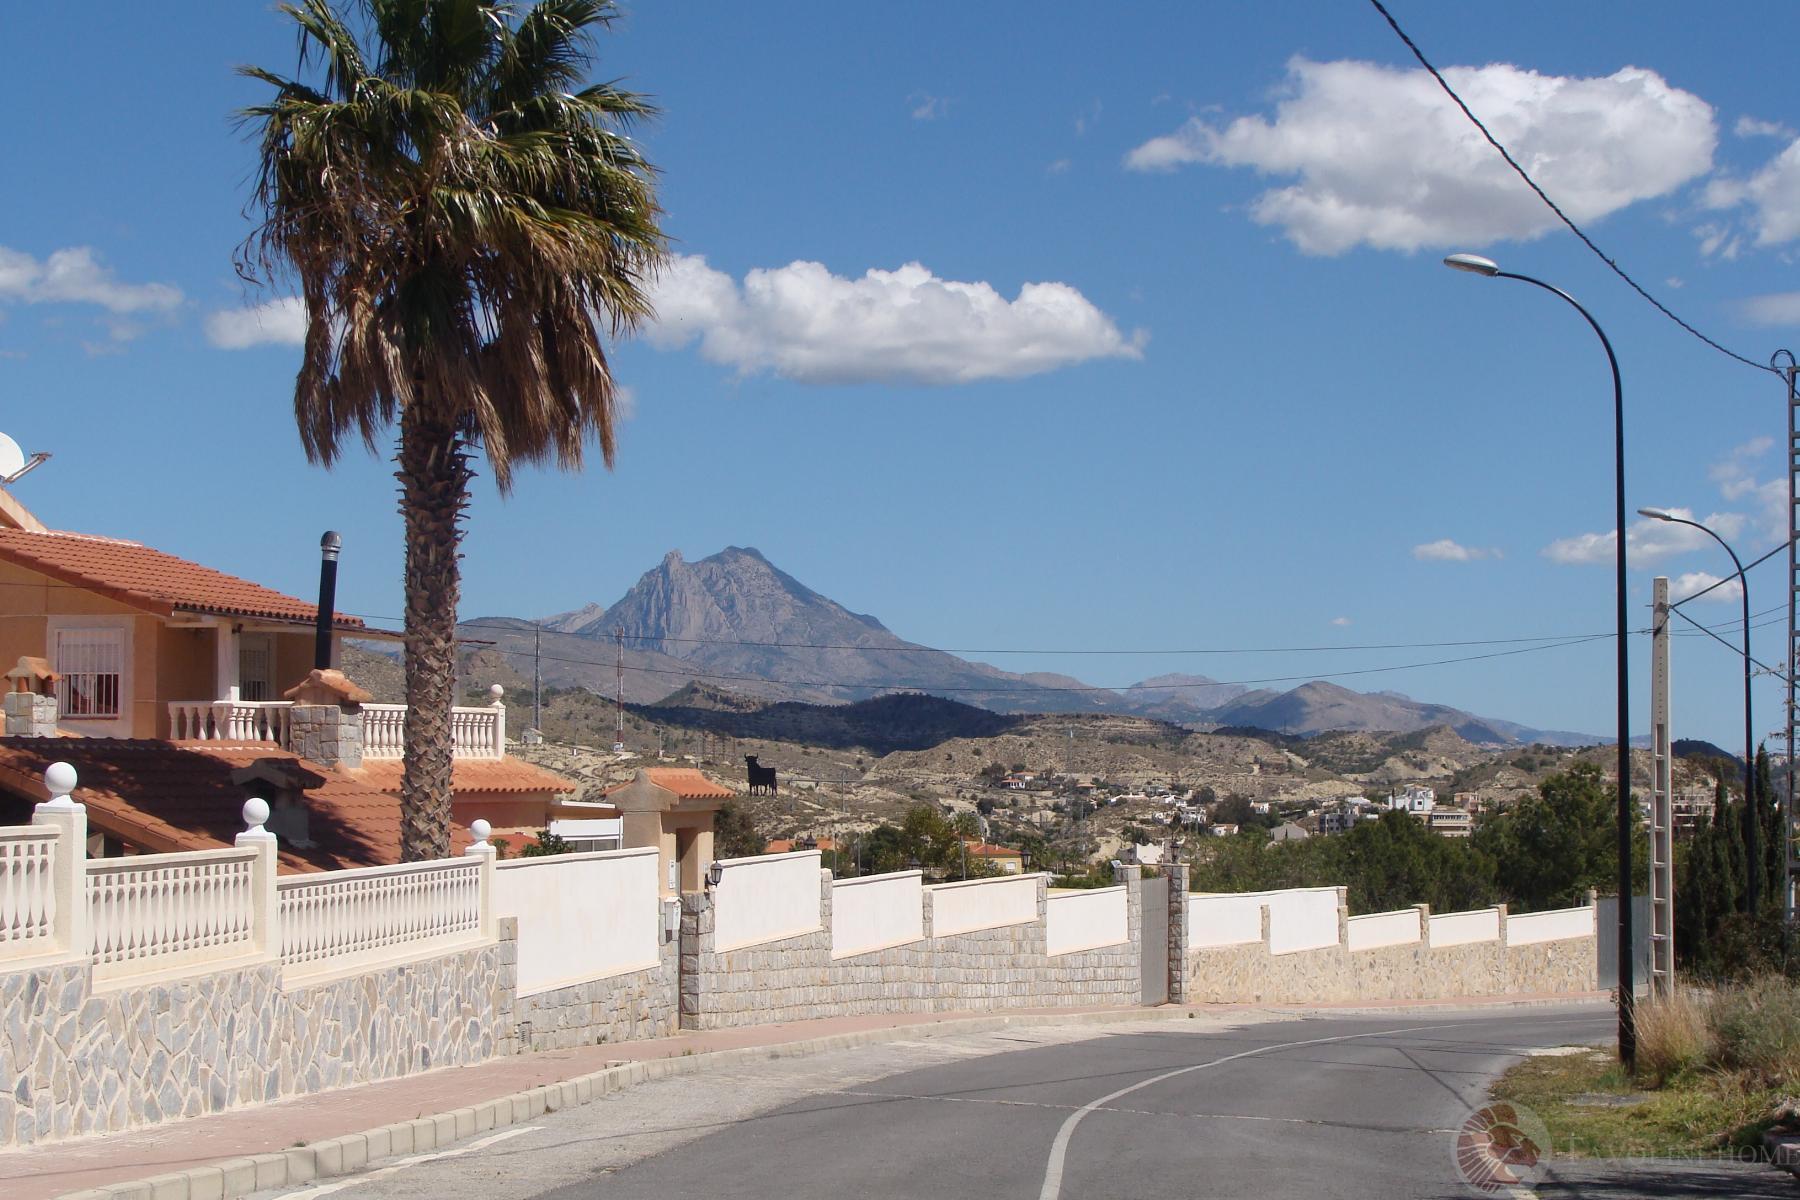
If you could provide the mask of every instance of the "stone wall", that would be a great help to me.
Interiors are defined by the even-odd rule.
[[[848,1015],[1035,1007],[1136,1004],[1140,997],[1139,950],[1141,887],[1136,867],[1121,870],[1127,891],[1128,939],[1121,944],[1054,956],[1045,953],[1046,885],[1039,878],[1036,921],[939,937],[933,936],[931,892],[926,891],[922,940],[836,960],[831,955],[832,876],[821,873],[821,928],[799,936],[726,951],[713,950],[714,911],[708,894],[683,896],[680,980],[680,1020],[682,1028],[707,1029]]]
[[[0,1146],[24,1145],[81,1134],[109,1132],[489,1058],[497,1048],[493,1016],[501,1007],[500,953],[488,946],[285,991],[274,963],[149,984],[94,990],[86,961],[0,975]]]
[[[1340,897],[1340,936],[1338,945],[1280,955],[1269,953],[1266,911],[1260,943],[1192,949],[1187,955],[1187,998],[1193,1002],[1339,1003],[1365,1001],[1587,992],[1597,989],[1596,939],[1591,936],[1512,947],[1506,944],[1504,912],[1499,940],[1434,947],[1427,940],[1350,952],[1343,933],[1347,916]],[[1429,925],[1421,911],[1422,933]]]
[[[525,996],[516,995],[517,949],[517,918],[503,918],[498,922],[501,982],[501,1008],[497,1015],[498,1053],[509,1054],[669,1036],[678,1032],[677,979],[679,943],[666,937],[662,942],[660,963],[655,967]]]

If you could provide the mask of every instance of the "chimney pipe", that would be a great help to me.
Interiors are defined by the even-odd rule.
[[[321,558],[318,607],[316,616],[315,669],[330,669],[331,645],[338,561],[342,538],[336,531],[326,531],[321,540]]]

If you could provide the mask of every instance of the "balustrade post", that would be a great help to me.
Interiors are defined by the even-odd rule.
[[[482,862],[479,869],[478,898],[481,937],[487,942],[497,940],[497,920],[493,898],[493,883],[498,850],[488,839],[492,829],[490,823],[478,818],[469,826],[475,841],[465,849],[465,855],[479,858]]]
[[[506,708],[504,702],[504,690],[502,685],[495,684],[490,687],[491,705],[494,711],[494,736],[492,752],[495,757],[504,757],[506,742]]]
[[[240,847],[253,847],[258,853],[253,867],[251,885],[253,938],[258,951],[279,962],[282,952],[279,906],[277,893],[278,837],[263,827],[270,814],[268,803],[254,796],[245,802],[241,812],[247,828],[236,836],[235,844]]]
[[[52,898],[54,939],[60,953],[84,957],[91,955],[90,919],[86,890],[86,856],[87,822],[85,806],[72,800],[71,795],[77,784],[77,773],[70,764],[60,761],[49,765],[43,779],[51,798],[35,807],[32,824],[56,828],[58,837],[53,862]]]

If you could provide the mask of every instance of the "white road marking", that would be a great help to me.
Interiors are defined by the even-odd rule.
[[[432,1161],[463,1156],[486,1148],[497,1143],[540,1128],[528,1125],[505,1129],[458,1148],[409,1156],[384,1167],[312,1187],[279,1194],[276,1200],[313,1200],[353,1186],[389,1176],[409,1167]]]
[[[1060,1200],[1067,1149],[1074,1132],[1085,1116],[1124,1096],[1166,1080],[1232,1062],[1280,1050],[1393,1035],[1398,1033],[1457,1028],[1480,1023],[1472,1021],[1447,1024],[1430,1024],[1274,1044],[1171,1070],[1112,1092],[1080,1107],[1067,1118],[1059,1130],[1051,1148],[1039,1200]]]

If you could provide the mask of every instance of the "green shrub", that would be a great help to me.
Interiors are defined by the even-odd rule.
[[[1716,992],[1709,1006],[1708,1019],[1715,1047],[1714,1058],[1718,1066],[1753,1074],[1769,1085],[1791,1090],[1800,1085],[1800,986],[1780,977],[1767,977]]]

